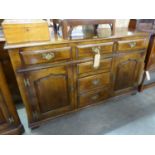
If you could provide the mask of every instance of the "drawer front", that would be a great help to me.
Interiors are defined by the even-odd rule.
[[[144,39],[140,39],[138,40],[134,40],[122,41],[118,41],[118,51],[122,51],[137,50],[144,49],[146,46],[146,40]]]
[[[83,94],[78,97],[78,105],[79,107],[83,107],[91,104],[96,103],[103,100],[108,98],[109,96],[110,98],[109,92],[110,92],[108,88],[101,90],[94,92],[96,93],[92,92],[94,93],[89,93]]]
[[[109,71],[110,71],[112,60],[112,58],[107,58],[109,59],[102,59],[100,62],[100,66],[98,68],[94,68],[93,65],[94,62],[92,61],[87,62],[78,64],[77,66],[78,68],[78,74],[89,73],[89,72],[93,72],[101,70],[104,71],[104,70]]]
[[[86,77],[82,78],[79,79],[78,82],[79,93],[80,93],[92,90],[93,89],[100,88],[98,87],[103,87],[109,84],[110,82],[110,73],[108,72],[109,73],[104,73],[96,75]]]
[[[113,49],[113,42],[109,42],[109,43],[98,44],[92,45],[84,45],[78,46],[77,54],[77,58],[83,58],[94,57],[94,55],[96,51],[96,50],[94,49],[99,48],[100,52],[100,54],[105,54],[112,53]]]
[[[37,64],[44,63],[49,63],[57,61],[63,61],[71,59],[71,47],[64,47],[66,48],[62,48],[50,49],[46,50],[30,51],[20,52],[21,58],[24,64],[27,65]]]

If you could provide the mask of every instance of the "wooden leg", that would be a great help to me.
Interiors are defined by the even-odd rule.
[[[97,31],[98,27],[99,24],[95,24],[94,27],[94,34],[97,35]]]
[[[143,86],[146,76],[146,74],[144,73],[141,84],[140,85],[138,89],[139,92],[142,92],[143,90]]]
[[[58,37],[58,33],[57,20],[55,19],[52,20],[53,23],[54,35],[57,40]]]
[[[64,39],[68,39],[68,35],[67,24],[64,20],[62,23],[62,31],[63,37]]]
[[[73,27],[71,26],[69,30],[68,35],[70,38],[71,39],[72,39],[72,35]]]
[[[53,23],[54,34],[55,38],[58,38],[58,31],[56,23]]]
[[[111,25],[112,35],[115,35],[115,20]]]

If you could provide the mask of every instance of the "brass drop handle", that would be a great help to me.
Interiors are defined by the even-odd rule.
[[[100,54],[100,49],[102,48],[98,47],[92,47],[92,51],[96,54]]]
[[[130,42],[129,45],[132,49],[133,48],[136,46],[136,42]]]
[[[44,53],[42,54],[42,58],[48,60],[48,61],[54,58],[55,57],[54,53],[50,52],[52,53]]]
[[[99,98],[99,97],[98,93],[97,95],[91,97],[92,100],[95,100]]]
[[[93,86],[94,85],[98,85],[100,81],[99,79],[96,79],[92,81]]]

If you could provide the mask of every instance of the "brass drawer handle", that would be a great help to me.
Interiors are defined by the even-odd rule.
[[[48,61],[54,58],[55,57],[54,53],[43,53],[42,56],[42,58],[48,60]]]
[[[96,79],[92,81],[93,86],[94,85],[98,85],[100,81],[99,79]]]
[[[99,98],[99,97],[98,93],[97,95],[91,97],[92,100],[95,100]]]
[[[129,45],[132,49],[133,48],[136,46],[136,42],[130,42]]]
[[[99,54],[100,53],[100,49],[102,48],[98,47],[92,47],[92,51],[96,54]]]

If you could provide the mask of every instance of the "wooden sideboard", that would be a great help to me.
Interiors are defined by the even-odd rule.
[[[23,133],[24,129],[19,119],[18,115],[16,111],[15,106],[12,100],[12,97],[9,90],[3,70],[1,62],[0,63],[0,134],[19,134]]]
[[[31,128],[38,126],[42,122],[69,112],[75,111],[79,109],[99,102],[131,91],[137,91],[141,78],[144,67],[144,61],[148,44],[149,37],[147,33],[134,33],[120,30],[113,35],[107,38],[86,39],[72,40],[57,40],[49,42],[24,44],[18,45],[6,45],[5,48],[8,49],[10,57],[17,80],[22,98],[25,105],[28,116],[29,124]],[[100,53],[100,64],[97,68],[93,66],[96,53]]]

